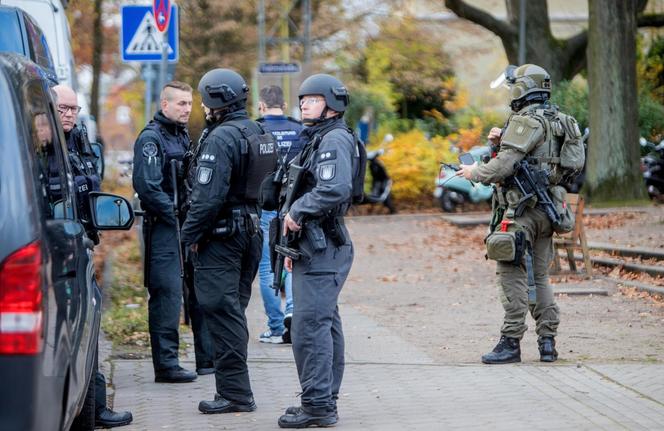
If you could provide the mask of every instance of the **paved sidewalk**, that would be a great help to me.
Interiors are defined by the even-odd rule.
[[[428,356],[355,310],[349,303],[340,305],[347,343],[346,371],[339,403],[340,420],[337,427],[346,430],[419,430],[464,429],[521,430],[544,429],[575,430],[660,430],[664,429],[664,365],[654,364],[566,365],[544,365],[537,363],[501,366],[485,366],[478,364],[436,364]],[[277,419],[287,406],[298,404],[297,394],[300,390],[290,346],[260,344],[256,338],[265,325],[260,297],[256,289],[248,311],[250,326],[249,366],[254,393],[258,408],[257,412],[220,415],[203,415],[196,410],[200,399],[211,399],[214,391],[214,377],[204,376],[189,384],[154,384],[151,360],[113,360],[114,409],[133,411],[134,423],[122,430],[195,430],[218,429],[259,430],[278,429]],[[190,350],[182,365],[193,370],[193,354]]]

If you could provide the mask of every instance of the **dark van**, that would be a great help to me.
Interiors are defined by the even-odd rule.
[[[15,52],[23,55],[36,63],[41,67],[44,77],[49,80],[52,85],[56,85],[58,81],[53,59],[45,36],[40,28],[35,21],[28,13],[21,9],[14,7],[0,5],[0,29],[2,29],[2,37],[0,37],[0,52]]]
[[[79,218],[77,202],[62,129],[58,121],[48,82],[37,65],[24,57],[13,53],[0,53],[0,186],[0,430],[45,430],[94,429],[94,372],[100,319],[101,295],[93,283],[94,271],[92,256],[93,243],[87,236]],[[89,199],[93,225],[100,229],[130,229],[134,216],[128,202],[121,197],[93,191]]]

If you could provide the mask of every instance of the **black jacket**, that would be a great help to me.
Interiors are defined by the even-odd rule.
[[[156,217],[160,222],[175,226],[175,216],[173,206],[174,186],[171,176],[171,160],[181,161],[189,147],[191,143],[186,126],[175,122],[165,117],[162,112],[158,111],[150,122],[139,135],[134,146],[133,173],[133,186],[141,202],[141,206],[148,214]]]

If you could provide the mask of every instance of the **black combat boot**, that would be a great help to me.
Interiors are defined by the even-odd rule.
[[[239,412],[251,412],[256,410],[256,405],[252,396],[247,402],[242,403],[229,400],[216,393],[214,400],[210,401],[205,400],[200,402],[198,407],[199,411],[205,414],[213,414]]]
[[[297,428],[320,427],[326,427],[335,425],[338,420],[336,414],[332,411],[321,413],[310,413],[301,408],[296,408],[294,412],[296,414],[286,414],[281,416],[278,421],[279,428]]]
[[[179,366],[174,367],[166,370],[155,372],[155,382],[160,383],[185,383],[195,381],[198,375],[195,372],[189,371]]]
[[[555,347],[555,341],[554,337],[550,336],[544,337],[538,337],[538,347],[540,355],[540,362],[552,362],[556,361],[558,357],[558,353]]]
[[[116,412],[112,410],[107,407],[102,407],[104,408],[98,410],[95,415],[95,428],[109,428],[122,426],[130,424],[132,422],[133,418],[131,413],[126,411]]]
[[[484,364],[500,364],[521,362],[520,353],[520,339],[508,337],[503,335],[497,345],[494,347],[493,351],[483,355],[481,359]]]
[[[287,415],[297,415],[299,414],[303,411],[301,406],[291,406],[286,409],[284,414]],[[339,417],[336,402],[336,400],[333,405],[333,411],[337,421]]]

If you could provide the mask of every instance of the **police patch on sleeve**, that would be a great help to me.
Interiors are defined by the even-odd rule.
[[[145,157],[154,157],[156,156],[158,152],[158,148],[156,143],[154,142],[148,142],[144,144],[143,145],[142,152]]]
[[[334,178],[336,171],[336,165],[334,164],[321,164],[318,168],[318,175],[320,179],[324,181],[328,181]]]
[[[199,165],[198,170],[198,183],[202,184],[204,185],[209,183],[211,179],[213,171],[212,168],[204,167]]]

